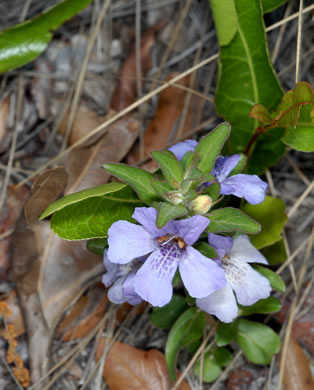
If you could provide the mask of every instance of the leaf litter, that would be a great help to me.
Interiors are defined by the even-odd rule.
[[[101,324],[102,318],[112,311],[106,301],[105,291],[98,284],[102,269],[101,258],[87,251],[84,243],[62,241],[52,234],[47,221],[36,222],[36,215],[61,192],[64,183],[66,194],[108,181],[109,177],[100,168],[104,162],[118,162],[124,159],[137,163],[139,155],[138,149],[130,150],[138,136],[141,126],[145,127],[144,139],[145,155],[153,149],[163,148],[176,137],[177,124],[182,114],[186,91],[173,86],[165,90],[158,102],[152,101],[140,122],[137,112],[125,117],[68,155],[64,162],[69,179],[65,184],[65,173],[58,168],[43,175],[34,184],[33,191],[18,222],[15,234],[12,261],[7,254],[13,232],[0,240],[1,261],[5,259],[2,275],[1,294],[8,302],[12,312],[10,321],[15,325],[17,334],[23,334],[22,318],[26,325],[28,341],[28,361],[34,383],[48,373],[53,363],[71,352],[71,344],[83,347],[83,354],[72,362],[72,368],[78,365],[83,377],[74,380],[62,370],[50,388],[67,388],[64,381],[71,381],[74,386],[87,375],[83,365],[94,368],[95,349],[101,349],[101,343],[97,337],[93,343],[87,343],[91,334],[101,325],[98,332],[109,327],[110,321]],[[49,119],[56,125],[64,100],[59,100],[71,89],[73,78],[71,72],[74,63],[71,51],[73,42],[79,43],[77,52],[84,52],[88,24],[93,13],[90,6],[84,13],[62,28],[45,53],[48,68],[38,66],[35,76],[28,68],[19,70],[26,79],[28,89],[30,82],[48,80],[46,84],[36,85],[37,91],[26,97],[22,120],[19,124],[19,141],[26,141],[15,153],[15,163],[5,208],[7,213],[0,225],[2,234],[12,231],[25,199],[29,193],[29,187],[12,187],[25,177],[27,170],[38,168],[59,150],[70,113],[67,109],[54,137],[50,137],[53,128],[50,124],[40,129],[41,122]],[[116,111],[123,109],[137,98],[136,83],[137,60],[134,45],[126,59],[121,55],[112,59],[109,68],[105,62],[104,50],[112,49],[114,40],[120,42],[122,47],[129,43],[134,28],[135,5],[125,4],[118,8],[113,3],[111,12],[114,21],[123,25],[125,38],[113,28],[113,38],[100,36],[91,58],[77,115],[69,141],[71,145],[106,120],[110,114],[109,107]],[[105,380],[111,389],[120,384],[119,380],[131,380],[127,364],[134,359],[135,385],[150,387],[153,380],[163,388],[170,388],[161,352],[150,348],[163,349],[165,332],[148,325],[145,310],[135,316],[125,307],[125,315],[116,320],[116,339],[104,365]],[[167,37],[159,41],[159,33],[165,34],[163,28],[176,17],[177,5],[149,7],[141,15],[144,28],[141,34],[143,83],[145,92],[151,78],[150,69],[157,67],[167,44]],[[290,152],[289,156],[294,162],[294,166],[282,160],[270,173],[274,191],[291,207],[308,185],[302,179],[302,175],[309,178],[314,174],[309,160],[300,153]],[[193,65],[193,55],[184,52],[197,43],[205,5],[191,4],[183,34],[179,36],[170,60],[163,66],[162,79],[173,78],[172,72],[181,72]],[[279,378],[276,362],[272,371],[257,369],[240,358],[230,366],[235,376],[238,372],[237,388],[262,389],[267,380],[274,389]],[[299,305],[293,333],[304,350],[312,352],[309,340],[314,321],[311,306],[311,268],[302,283],[305,295],[301,297],[308,307],[307,311]],[[286,230],[289,246],[288,258],[311,232],[308,214],[312,208],[312,195],[310,194],[289,220]],[[293,89],[294,79],[286,69],[294,62],[292,51],[284,48],[295,44],[295,35],[288,33],[282,43],[276,66],[285,89]],[[12,131],[5,123],[15,117],[10,104],[3,103],[1,121],[4,137],[1,146],[2,160],[5,167]],[[284,279],[289,284],[285,297],[286,312],[290,310],[293,293],[293,271],[284,269]],[[210,66],[198,71],[195,89],[201,92]],[[11,309],[17,308],[17,296],[8,281],[7,264],[11,265],[10,277],[15,280],[22,314]],[[207,40],[203,48],[204,58],[214,54],[215,38]],[[190,105],[185,124],[185,130],[191,130],[191,118],[200,114]],[[223,375],[212,388],[235,389],[231,381],[222,382]],[[210,113],[213,118],[212,128],[218,121],[210,104],[205,104],[203,117]],[[191,388],[199,388],[199,380],[189,371],[187,378]],[[312,83],[314,78],[308,74],[309,60],[305,58],[303,70],[305,79]],[[183,352],[178,365],[183,370],[191,359]],[[302,252],[295,258],[293,267],[297,273],[303,257]],[[277,31],[268,34],[271,48],[277,40]],[[268,14],[267,23],[272,24],[282,15]],[[170,61],[178,55],[179,47],[183,58],[173,66]],[[303,42],[305,53],[310,46],[310,40],[306,36]],[[76,35],[75,25],[82,27],[81,37]],[[62,49],[62,56],[55,57],[57,45]],[[287,320],[285,315],[276,317],[284,325]],[[154,374],[147,379],[147,364]],[[11,386],[11,377],[6,373],[6,385]],[[120,365],[123,373],[120,378],[115,374]],[[125,356],[130,358],[123,363],[117,357]],[[31,16],[36,12],[32,3],[29,11]],[[70,45],[62,35],[65,31],[70,39]],[[188,79],[181,79],[183,86],[189,86]],[[251,374],[240,374],[246,366]],[[299,359],[304,368],[307,364],[306,360]],[[60,76],[63,65],[68,71]],[[39,152],[44,148],[49,151],[46,155]],[[4,240],[8,240],[3,250],[1,245]],[[38,388],[45,388],[42,380]],[[208,30],[213,29],[209,19]],[[33,1],[39,11],[41,6]],[[293,31],[294,21],[288,31]],[[292,357],[300,352],[290,352]],[[213,84],[208,87],[211,95]],[[114,98],[110,97],[115,87]],[[34,64],[40,64],[40,57]],[[47,149],[47,137],[50,143]]]

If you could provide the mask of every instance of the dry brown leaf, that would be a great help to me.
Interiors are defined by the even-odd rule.
[[[151,151],[157,149],[165,149],[172,134],[179,122],[184,107],[186,94],[188,93],[184,90],[175,86],[170,86],[161,92],[155,116],[149,124],[144,134],[144,155],[148,156]],[[191,103],[186,118],[183,133],[184,135],[187,130],[191,128],[192,122],[193,105]],[[134,147],[128,158],[128,164],[134,164],[139,158],[139,154],[138,147]],[[186,87],[189,85],[189,77],[186,77],[178,81],[179,84]],[[168,81],[175,77],[178,73],[172,73],[167,78]]]
[[[6,121],[9,110],[10,100],[10,96],[7,96],[0,104],[0,153],[4,151],[3,149],[2,142],[7,133],[7,130]]]
[[[111,104],[111,108],[116,111],[120,111],[133,103],[137,96],[136,89],[136,56],[135,45],[133,45],[128,56],[123,65],[118,82],[112,96]],[[158,24],[143,32],[141,39],[140,57],[141,61],[141,70],[144,75],[152,66],[151,59],[151,50],[155,42],[156,35],[165,25],[166,21],[163,21]]]
[[[119,390],[123,389],[134,390],[170,390],[173,385],[168,374],[164,355],[159,351],[154,349],[147,351],[138,349],[123,343],[115,341],[110,349],[106,358],[103,375],[106,382],[111,390]],[[95,359],[100,360],[104,349],[105,341],[104,338],[99,341]],[[178,390],[190,390],[188,383],[184,380],[178,388]]]
[[[1,211],[0,216],[0,236],[3,236],[0,239],[0,281],[3,281],[7,279],[7,272],[9,265],[10,249],[12,238],[12,234],[17,220],[23,208],[26,199],[29,193],[29,189],[24,186],[22,187],[16,188],[13,186],[9,186],[8,190],[8,194],[6,203]]]
[[[314,383],[310,368],[310,363],[305,354],[303,350],[297,342],[292,336],[289,341],[286,357],[284,376],[284,386],[285,390],[314,390]]]

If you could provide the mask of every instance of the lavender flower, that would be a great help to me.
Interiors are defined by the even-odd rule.
[[[221,187],[221,194],[228,195],[233,195],[241,198],[245,198],[250,204],[258,204],[264,200],[267,184],[255,175],[239,174],[228,177],[228,176],[236,166],[241,158],[239,154],[235,154],[230,157],[219,156],[211,173],[216,177],[216,181],[220,183]],[[173,152],[180,161],[187,151],[193,151],[197,144],[197,142],[192,140],[186,140],[186,141],[178,143],[168,149]]]
[[[157,211],[153,208],[140,207],[135,209],[133,217],[141,226],[123,220],[113,223],[108,232],[108,258],[112,263],[124,265],[144,256],[150,254],[136,273],[132,282],[132,289],[143,299],[155,306],[165,306],[172,298],[172,279],[178,267],[183,282],[187,290],[192,297],[201,298],[205,297],[224,286],[226,282],[223,268],[215,262],[204,256],[192,247],[199,237],[209,224],[209,220],[205,217],[198,215],[183,220],[171,221],[161,229],[156,228]]]
[[[139,259],[128,264],[116,264],[109,261],[107,254],[107,250],[105,250],[104,257],[104,264],[107,271],[105,275],[103,275],[102,280],[103,284],[107,287],[111,286],[108,291],[108,297],[110,301],[114,303],[119,304],[126,302],[132,305],[140,304],[142,301],[141,297],[135,292],[134,285],[134,278],[136,273],[139,268],[143,263],[144,259]]]
[[[270,294],[271,288],[269,281],[252,268],[248,263],[258,263],[267,264],[267,260],[264,257],[250,242],[248,236],[242,235],[233,240],[229,237],[225,237],[210,233],[208,237],[209,244],[215,248],[218,255],[217,260],[225,271],[227,282],[225,286],[204,298],[197,299],[196,303],[202,310],[215,315],[223,322],[232,322],[238,313],[238,308],[234,293],[235,293],[238,302],[242,305],[249,306],[261,299],[267,298]]]

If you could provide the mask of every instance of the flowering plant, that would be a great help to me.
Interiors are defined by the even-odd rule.
[[[211,322],[217,324],[217,347],[211,349],[208,358],[213,359],[216,352],[228,358],[230,351],[222,347],[234,340],[238,343],[249,360],[261,364],[269,363],[273,353],[279,351],[279,338],[273,330],[265,325],[246,320],[243,316],[258,313],[269,313],[280,309],[280,302],[271,295],[272,289],[283,291],[284,287],[282,280],[267,267],[268,261],[259,249],[261,245],[252,245],[251,238],[261,236],[261,225],[244,211],[248,206],[252,208],[249,214],[254,215],[254,210],[266,203],[265,194],[268,185],[257,176],[243,173],[246,162],[244,155],[221,156],[221,151],[230,134],[230,125],[224,122],[198,142],[191,140],[180,142],[165,151],[153,151],[152,156],[159,168],[153,173],[123,164],[108,163],[103,166],[106,171],[121,180],[69,195],[57,201],[46,210],[42,218],[54,212],[51,224],[54,231],[65,239],[97,239],[89,241],[89,248],[94,251],[96,243],[104,260],[105,272],[101,280],[108,289],[108,298],[115,304],[127,303],[135,305],[144,301],[152,305],[151,319],[156,326],[171,327],[166,347],[166,358],[170,374],[174,379],[176,355],[182,346],[200,342],[206,322],[206,314],[213,316]],[[261,337],[265,340],[262,347],[259,342]]]

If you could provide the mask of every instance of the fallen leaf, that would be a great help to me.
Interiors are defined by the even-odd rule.
[[[187,93],[185,90],[172,85],[161,92],[155,116],[151,121],[144,133],[144,156],[148,156],[151,151],[157,149],[157,150],[166,148],[168,144],[170,137],[173,136],[180,119],[184,106]],[[194,108],[193,104],[191,102],[186,118],[183,133],[184,135],[192,126],[192,115]],[[128,163],[133,164],[139,160],[139,149],[137,144],[128,157]],[[178,84],[187,87],[190,79],[188,76],[179,80]],[[168,81],[177,76],[177,73],[172,73],[167,78]],[[145,166],[147,169],[151,164]]]
[[[10,96],[7,96],[0,104],[0,153],[5,151],[2,144],[2,141],[5,137],[7,133],[7,130],[6,121],[9,110],[10,102]]]
[[[17,188],[10,184],[8,191],[7,200],[0,214],[0,236],[4,237],[0,239],[0,281],[4,281],[7,280],[7,272],[9,265],[10,252],[10,248],[12,240],[12,234],[17,220],[23,208],[26,199],[29,193],[29,189],[25,186]]]
[[[289,341],[286,357],[284,376],[284,386],[285,390],[314,390],[314,383],[310,368],[310,363],[303,350],[292,336]]]
[[[113,93],[111,104],[111,108],[116,111],[120,111],[133,103],[137,96],[136,81],[136,56],[135,43],[132,47],[128,56],[124,62],[122,69],[120,73],[119,80]],[[151,59],[151,50],[155,42],[156,35],[165,25],[167,21],[162,21],[143,32],[141,38],[140,56],[141,66],[141,70],[144,75],[152,66]]]
[[[160,351],[154,349],[147,351],[138,349],[123,343],[115,341],[110,349],[106,358],[103,375],[110,390],[118,390],[122,389],[135,390],[170,390],[174,386],[169,377],[164,356]],[[105,339],[103,338],[99,341],[96,353],[96,360],[101,359],[105,344]],[[177,390],[189,390],[190,388],[187,382],[184,379]]]

